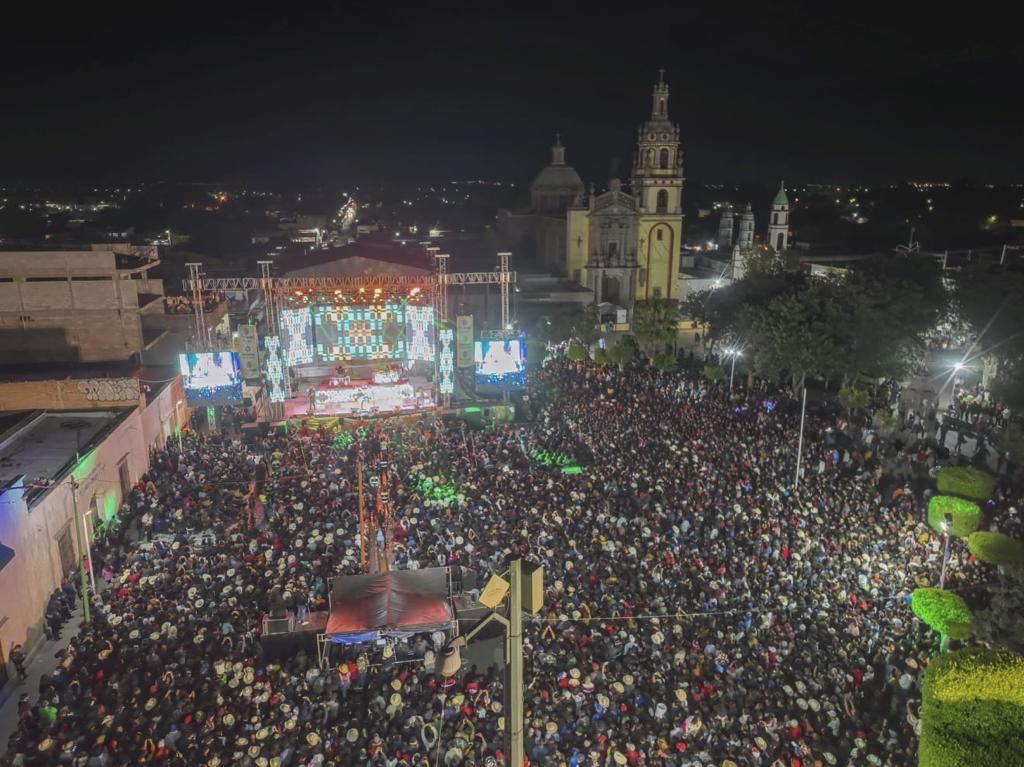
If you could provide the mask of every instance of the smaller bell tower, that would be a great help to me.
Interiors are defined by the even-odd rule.
[[[767,239],[768,245],[780,253],[789,246],[789,205],[783,181],[780,185],[779,190],[773,201],[770,216]]]

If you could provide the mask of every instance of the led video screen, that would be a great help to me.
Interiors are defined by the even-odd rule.
[[[376,305],[322,305],[282,310],[280,314],[283,358],[287,367],[322,362],[370,360],[401,360],[433,362],[436,353],[434,315],[434,307],[390,302]]]
[[[348,306],[338,307],[318,306],[313,308],[313,331],[317,358],[321,361],[375,360],[391,360],[403,358],[405,351],[405,324],[403,307],[395,303],[378,306]]]
[[[477,385],[492,386],[501,389],[519,389],[524,387],[526,382],[526,354],[525,341],[518,339],[501,341],[476,341],[474,348],[475,376]]]
[[[238,354],[230,351],[192,353],[179,355],[180,367],[187,401],[190,406],[238,405],[243,402],[242,379]]]

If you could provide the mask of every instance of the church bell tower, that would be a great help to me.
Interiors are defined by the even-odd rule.
[[[632,191],[637,200],[638,222],[637,275],[634,299],[639,300],[659,298],[678,299],[679,258],[682,246],[683,222],[681,204],[683,169],[678,126],[668,118],[669,88],[661,69],[659,80],[653,88],[651,116],[639,129],[631,181]]]

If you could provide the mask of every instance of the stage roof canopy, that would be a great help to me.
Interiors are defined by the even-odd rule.
[[[454,619],[449,597],[449,577],[447,568],[428,568],[419,570],[392,571],[387,573],[338,577],[332,583],[331,608],[325,632],[332,642],[348,644],[369,641],[385,635],[404,635],[448,628]]]

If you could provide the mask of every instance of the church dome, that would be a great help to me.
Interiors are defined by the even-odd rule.
[[[564,162],[564,148],[557,139],[552,149],[552,162],[538,173],[530,185],[531,201],[531,210],[542,212],[564,212],[584,191],[584,185],[578,173]]]

